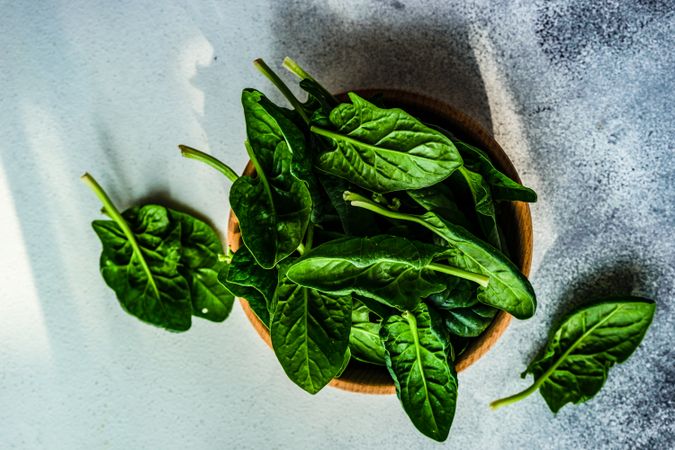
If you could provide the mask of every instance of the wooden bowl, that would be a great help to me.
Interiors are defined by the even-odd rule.
[[[521,182],[518,174],[504,151],[487,130],[474,120],[454,108],[439,101],[420,95],[398,90],[376,89],[354,91],[367,98],[377,94],[382,95],[382,102],[388,107],[400,107],[426,123],[436,124],[450,131],[459,138],[482,149],[487,152],[496,166],[503,172],[516,181]],[[527,203],[518,202],[507,204],[498,219],[504,233],[512,260],[525,276],[529,276],[532,254],[532,226],[530,210]],[[367,364],[352,360],[341,377],[332,381],[330,386],[353,392],[371,394],[395,394],[395,387],[385,367]],[[496,342],[505,331],[511,319],[511,314],[500,311],[485,332],[477,338],[455,362],[455,368],[458,373],[467,368],[483,356]],[[245,299],[240,299],[243,310],[260,337],[271,347],[270,333],[253,312]],[[227,240],[233,251],[237,250],[242,244],[238,221],[231,210],[229,218]],[[249,162],[244,171],[243,175],[253,175],[254,166]],[[337,97],[344,99],[345,95]]]

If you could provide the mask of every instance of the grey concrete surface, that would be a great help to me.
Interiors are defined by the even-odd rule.
[[[675,180],[673,91],[675,87],[674,6],[673,1],[345,1],[213,1],[115,2],[51,1],[2,3],[0,22],[0,150],[0,234],[0,448],[300,448],[631,449],[675,448],[675,314]],[[453,103],[488,126],[511,157],[524,181],[540,194],[534,207],[535,255],[531,278],[540,302],[534,319],[514,323],[489,355],[460,375],[459,405],[449,440],[440,445],[416,433],[394,397],[369,397],[328,389],[312,397],[286,380],[273,355],[257,337],[237,306],[224,325],[196,321],[191,332],[178,335],[153,329],[124,314],[98,275],[99,244],[88,223],[99,216],[99,203],[77,179],[84,170],[92,171],[122,208],[144,199],[162,199],[191,207],[225,231],[228,186],[216,172],[179,157],[175,144],[184,143],[208,150],[242,170],[245,160],[239,90],[249,86],[274,91],[249,63],[258,56],[278,67],[284,55],[292,56],[334,90],[384,86],[416,91]],[[545,342],[549,327],[570,307],[603,295],[630,293],[654,298],[658,304],[656,319],[641,347],[627,363],[612,370],[600,395],[582,406],[567,406],[554,417],[538,395],[493,413],[488,401],[523,389],[530,381],[517,376]]]

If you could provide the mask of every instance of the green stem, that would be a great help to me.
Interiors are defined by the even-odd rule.
[[[435,230],[426,223],[426,222],[417,216],[390,210],[361,195],[352,192],[346,191],[343,195],[344,200],[349,201],[352,206],[358,207],[369,210],[385,217],[417,223],[433,231]],[[427,267],[433,270],[466,279],[477,283],[483,287],[487,287],[490,278],[481,274],[465,271],[461,269],[450,266],[435,263],[431,263]]]
[[[254,66],[273,83],[284,96],[308,125],[310,121],[302,105],[282,80],[261,58],[254,60]]]
[[[556,362],[537,379],[535,381],[533,385],[521,392],[505,398],[494,401],[490,404],[491,408],[494,409],[516,402],[525,398],[537,390],[554,372],[559,366],[582,342],[598,328],[611,319],[621,308],[620,305],[604,318],[584,332],[560,357]]]
[[[137,257],[148,278],[149,283],[153,288],[158,298],[159,296],[159,290],[156,284],[153,276],[143,256],[139,245],[133,233],[128,224],[105,191],[89,173],[86,173],[81,176],[82,181],[92,190],[102,203],[107,214],[122,230],[132,246],[133,252]]]
[[[444,265],[436,263],[431,263],[425,267],[432,270],[461,278],[477,283],[483,287],[488,287],[489,277],[478,273],[469,272],[452,266]]]
[[[315,79],[293,60],[289,57],[285,57],[283,61],[283,66],[291,72],[297,76],[302,79],[306,79],[310,80],[315,83],[318,88],[320,88],[324,95],[328,98],[332,100],[333,106],[339,103],[337,99],[329,92]]]
[[[188,146],[183,145],[179,145],[182,156],[188,158],[200,161],[214,168],[220,172],[232,182],[236,181],[239,177],[234,170],[216,158],[206,153]]]
[[[311,250],[313,243],[314,230],[314,226],[311,222],[310,224],[309,222],[305,237],[305,248],[307,251]]]

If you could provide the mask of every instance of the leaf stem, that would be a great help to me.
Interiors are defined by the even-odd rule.
[[[293,94],[288,87],[274,71],[260,58],[259,58],[254,61],[254,65],[264,76],[268,78],[289,102],[307,124],[311,122],[310,121],[301,103]]]
[[[212,167],[220,172],[232,182],[236,181],[239,177],[234,170],[216,158],[206,153],[188,146],[182,145],[178,145],[181,151],[181,155],[184,157],[196,160],[204,163]]]
[[[158,298],[159,296],[159,290],[156,284],[153,276],[143,256],[139,245],[133,233],[128,224],[107,194],[94,178],[89,173],[85,173],[81,176],[81,180],[92,190],[102,203],[107,214],[122,230],[129,242],[142,267],[145,272],[149,282]]]
[[[332,100],[334,106],[339,103],[337,99],[329,92],[315,79],[293,60],[289,57],[285,57],[283,61],[283,66],[288,70],[297,76],[302,79],[307,79],[315,83],[317,87],[321,89],[326,97]]]
[[[514,403],[523,399],[527,397],[533,393],[539,388],[540,384],[535,382],[532,386],[516,394],[494,401],[490,403],[490,407],[494,410],[507,405]]]
[[[310,222],[308,225],[305,237],[305,248],[307,251],[311,250],[313,243],[314,229],[314,225]]]
[[[426,267],[432,270],[447,274],[468,280],[476,283],[483,287],[487,287],[489,282],[489,277],[478,273],[469,272],[452,266],[444,265],[436,263],[430,263]]]
[[[409,221],[420,224],[433,231],[426,223],[417,216],[390,210],[363,196],[352,192],[346,191],[343,195],[344,199],[354,206],[369,210],[376,213],[389,218]],[[427,267],[433,270],[466,279],[477,283],[483,287],[487,287],[490,278],[482,274],[470,272],[454,267],[431,262]]]

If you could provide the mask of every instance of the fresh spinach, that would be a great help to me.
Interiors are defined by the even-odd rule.
[[[541,355],[534,360],[523,374],[532,373],[535,381],[533,385],[520,393],[491,403],[492,408],[496,408],[516,402],[539,390],[550,409],[555,413],[567,403],[577,404],[588,400],[597,394],[604,384],[609,370],[614,364],[624,362],[638,347],[652,321],[655,310],[655,302],[635,296],[608,300],[579,309],[568,316],[558,328]]]
[[[290,265],[286,276],[298,284],[332,294],[343,295],[354,293],[375,299],[389,306],[402,310],[413,310],[422,298],[444,289],[448,275],[466,278],[483,285],[487,285],[487,277],[435,262],[440,258],[446,257],[447,249],[394,236],[381,235],[367,238],[351,237],[330,241],[317,247]]]
[[[516,266],[502,254],[491,246],[478,239],[463,228],[446,221],[433,212],[428,212],[421,215],[408,214],[389,210],[363,197],[353,193],[346,193],[345,198],[354,206],[364,208],[387,217],[416,223],[430,230],[446,241],[449,246],[443,254],[450,264],[468,272],[482,274],[490,279],[488,284],[478,288],[478,300],[486,304],[506,311],[520,319],[525,319],[533,316],[536,306],[536,302],[533,289],[526,277],[520,273]]]
[[[114,291],[123,309],[145,322],[173,331],[184,331],[190,328],[192,314],[211,320],[223,321],[232,309],[233,295],[217,283],[216,274],[221,264],[218,255],[222,248],[216,234],[208,225],[186,214],[157,205],[146,205],[129,209],[121,214],[103,189],[90,174],[86,174],[81,178],[94,192],[103,204],[104,212],[113,220],[95,220],[92,225],[103,245],[100,263],[101,273],[105,281]]]
[[[333,175],[346,179],[366,189],[381,193],[403,190],[423,188],[434,184],[446,178],[463,163],[452,141],[437,131],[433,130],[400,109],[385,109],[379,108],[353,93],[348,93],[351,103],[341,104],[331,112],[330,119],[334,129],[311,126],[311,132],[329,139],[335,144],[335,149],[320,155],[317,164],[318,168]]]
[[[331,296],[293,283],[280,272],[279,281],[275,292],[273,312],[270,327],[272,345],[279,361],[287,375],[291,380],[307,392],[314,394],[320,390],[339,373],[342,368],[349,342],[351,323],[351,296]]]
[[[457,379],[454,369],[448,360],[451,353],[450,344],[446,337],[439,333],[431,322],[440,320],[421,302],[414,311],[406,311],[399,315],[391,316],[383,322],[381,333],[385,349],[386,365],[395,383],[397,394],[406,412],[417,429],[426,435],[438,441],[444,441],[447,437],[454,417],[457,397]]]
[[[286,137],[297,133],[283,132],[282,127],[289,130],[295,126],[289,121],[284,123],[281,115],[272,115],[266,108],[263,95],[256,90],[243,90],[242,99],[247,127],[248,142],[247,149],[250,157],[256,169],[256,176],[240,176],[234,183],[230,192],[230,204],[239,221],[243,241],[261,266],[268,269],[272,267],[295,251],[300,244],[308,224],[312,206],[311,196],[306,184],[292,173],[294,139],[291,143]]]

